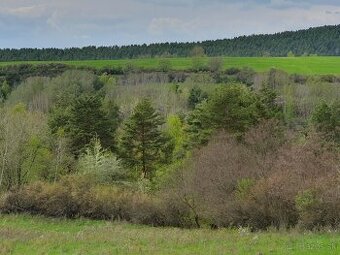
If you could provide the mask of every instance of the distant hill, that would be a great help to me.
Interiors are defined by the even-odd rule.
[[[122,46],[102,47],[88,46],[90,47],[59,49],[54,48],[38,49],[30,49],[26,48],[20,49],[0,49],[0,61],[26,61],[43,60],[47,61],[70,60],[120,59],[146,57],[165,56],[174,56],[183,57],[190,56],[192,50],[195,46],[202,47],[206,55],[211,56],[286,56],[290,52],[296,55],[311,55],[340,56],[340,24],[333,26],[326,26],[311,28],[303,30],[259,35],[243,36],[231,39],[213,40],[209,41],[186,43],[164,43]]]

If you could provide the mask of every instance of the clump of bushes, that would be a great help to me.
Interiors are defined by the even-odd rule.
[[[297,226],[307,229],[319,229],[325,227],[339,228],[340,215],[339,211],[340,201],[339,191],[340,179],[338,168],[340,162],[337,150],[326,145],[318,135],[311,134],[303,141],[289,134],[285,134],[276,121],[269,121],[249,130],[240,141],[234,137],[223,132],[211,139],[207,146],[203,147],[194,155],[194,159],[179,172],[172,182],[171,194],[177,194],[178,198],[191,212],[193,217],[197,219],[197,226],[207,222],[223,227],[237,226],[248,227],[254,230],[271,228],[289,228]]]
[[[9,192],[1,198],[0,209],[0,213],[28,213],[42,215],[52,217],[60,217],[73,218],[84,217],[92,219],[109,220],[119,220],[139,224],[145,224],[155,226],[166,226],[191,227],[191,223],[186,209],[181,208],[175,201],[164,199],[163,201],[156,197],[130,189],[110,185],[98,185],[94,184],[93,180],[87,176],[81,176],[77,175],[62,178],[60,182],[52,183],[37,182]]]
[[[118,220],[155,226],[196,227],[208,226],[231,227],[247,227],[253,230],[267,229],[271,227],[282,228],[300,227],[305,229],[338,228],[340,223],[340,177],[338,168],[340,161],[338,152],[334,144],[328,144],[316,134],[311,133],[303,139],[285,132],[278,120],[267,120],[250,129],[241,137],[229,134],[222,130],[216,133],[207,145],[196,150],[190,158],[171,174],[167,175],[163,185],[153,192],[143,192],[131,186],[94,181],[93,175],[85,174],[63,177],[60,181],[53,183],[38,182],[11,190],[0,200],[0,213],[19,213],[23,212],[54,217],[65,217],[70,218],[85,217],[93,219]]]

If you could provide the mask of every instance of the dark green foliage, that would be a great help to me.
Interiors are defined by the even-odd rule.
[[[337,102],[329,103],[323,102],[319,105],[316,108],[312,116],[312,123],[314,123],[318,131],[322,132],[327,138],[327,139],[340,143],[340,103],[338,100]]]
[[[114,149],[115,143],[114,138],[114,134],[117,127],[119,119],[117,118],[118,114],[118,108],[113,106],[109,114],[104,111],[102,105],[102,98],[97,95],[81,95],[73,102],[69,108],[56,108],[51,115],[49,124],[53,133],[57,132],[60,129],[64,129],[71,142],[71,146],[73,154],[78,155],[91,141],[95,137],[99,138],[104,148]]]
[[[162,152],[166,145],[166,141],[165,137],[160,130],[160,126],[165,122],[152,106],[150,100],[145,99],[136,105],[133,113],[128,120],[127,120],[123,129],[123,135],[121,139],[121,156],[126,165],[131,168],[135,168],[140,174],[141,172],[143,178],[151,178],[156,164],[162,160]]]
[[[232,39],[186,43],[157,43],[149,45],[144,44],[140,45],[101,47],[91,46],[80,48],[57,49],[53,48],[41,49],[4,49],[0,50],[0,61],[30,60],[67,60],[112,59],[135,58],[143,56],[150,56],[152,57],[166,55],[186,57],[189,56],[200,56],[204,54],[210,56],[285,56],[292,51],[297,56],[314,54],[321,55],[340,55],[339,47],[340,41],[340,25],[311,28],[294,32],[284,32],[270,35],[266,34],[260,35],[243,36]]]
[[[52,133],[53,134],[57,134],[59,130],[64,129],[65,132],[66,127],[68,124],[70,117],[70,113],[69,108],[61,107],[55,107],[49,115],[49,119],[48,121],[49,127]]]
[[[191,147],[196,146],[194,145],[206,144],[209,140],[211,134],[213,130],[211,126],[210,118],[209,113],[207,109],[208,103],[204,100],[203,103],[197,105],[197,106],[188,116],[186,120],[186,125],[185,130],[187,134],[186,141],[186,146]]]
[[[245,85],[235,85],[221,86],[210,96],[208,101],[197,106],[190,114],[187,119],[188,128],[187,128],[189,143],[198,144],[206,143],[213,130],[218,129],[222,129],[234,134],[241,135],[250,127],[258,123],[261,119],[282,118],[282,111],[281,107],[277,105],[276,101],[277,97],[274,91],[267,89],[263,89],[257,94]]]
[[[191,89],[190,94],[188,100],[188,106],[192,109],[194,109],[196,105],[200,103],[208,98],[208,94],[205,92],[200,88],[195,86]]]
[[[266,87],[262,89],[257,93],[258,101],[258,106],[259,112],[261,117],[265,119],[275,118],[281,120],[283,120],[283,106],[279,104],[278,100],[278,96],[275,90]]]
[[[104,148],[113,148],[114,144],[114,137],[113,137],[117,124],[115,123],[115,119],[109,119],[107,115],[102,108],[102,101],[101,97],[97,96],[87,96],[87,95],[78,98],[72,105],[70,111],[70,117],[67,129],[68,129],[70,137],[72,137],[72,143],[73,151],[77,152],[84,148],[90,142],[93,137],[98,137],[100,140]]]
[[[241,70],[239,68],[235,68],[231,67],[233,68],[229,68],[225,70],[225,73],[229,75],[234,75],[238,74]]]
[[[303,75],[297,74],[292,74],[290,77],[293,82],[296,83],[301,84],[305,84],[307,81],[308,77]]]
[[[17,65],[4,66],[0,67],[0,82],[7,81],[10,87],[12,87],[18,84],[23,81],[29,77],[39,76],[50,77],[55,77],[61,74],[67,70],[71,69],[73,68],[63,64],[43,64],[39,65],[25,64],[21,64]]]
[[[11,88],[6,80],[5,80],[0,87],[0,102],[6,100],[8,97],[11,91]]]
[[[239,132],[243,132],[249,127],[256,123],[258,117],[258,113],[256,103],[256,97],[254,93],[249,89],[241,85],[230,85],[221,87],[213,94],[208,102],[208,106],[207,109],[209,113],[211,125],[216,128],[221,128],[229,131],[235,133]]]

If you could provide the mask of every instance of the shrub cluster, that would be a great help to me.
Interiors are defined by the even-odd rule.
[[[66,217],[71,218],[84,217],[94,219],[119,220],[155,226],[200,227],[205,225],[225,227],[248,227],[254,230],[265,229],[272,227],[281,228],[300,227],[305,229],[338,228],[340,224],[340,192],[339,155],[337,149],[328,145],[315,134],[311,134],[303,140],[284,133],[277,121],[266,121],[249,130],[241,140],[221,131],[204,147],[195,152],[191,159],[179,169],[167,177],[164,187],[152,194],[143,193],[128,186],[98,185],[87,175],[68,176],[55,183],[37,182],[8,192],[0,201],[0,213],[19,213],[23,212],[54,217]]]
[[[188,208],[197,220],[198,226],[206,222],[225,227],[249,227],[255,230],[266,229],[270,227],[285,228],[300,226],[307,229],[318,229],[326,227],[337,228],[340,223],[340,192],[339,155],[336,149],[328,147],[317,135],[311,135],[304,141],[291,138],[283,134],[281,129],[274,123],[264,123],[248,131],[241,142],[224,133],[218,135],[210,141],[208,145],[196,153],[193,160],[175,175],[169,188],[169,194],[177,194],[184,206]]]
[[[84,217],[92,219],[107,220],[116,220],[125,221],[137,224],[143,224],[155,226],[166,226],[189,227],[194,226],[189,217],[189,211],[185,208],[181,208],[179,204],[175,201],[171,201],[167,199],[162,200],[150,195],[130,189],[112,186],[95,185],[91,179],[81,175],[64,177],[60,182],[52,183],[37,182],[11,191],[1,198],[0,205],[0,213],[27,213],[52,217],[58,217],[75,218]]]

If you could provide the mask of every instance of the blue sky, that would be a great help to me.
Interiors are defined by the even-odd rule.
[[[236,36],[263,33],[271,33],[288,30],[295,30],[312,26],[340,24],[340,0],[213,0],[207,1],[201,0],[60,0],[0,0],[0,48],[43,47],[79,47],[89,45],[114,45],[135,44],[170,41],[199,41],[213,39],[231,38]]]

